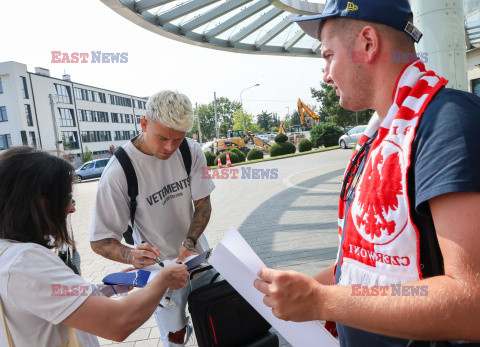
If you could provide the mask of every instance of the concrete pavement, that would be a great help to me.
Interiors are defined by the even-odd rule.
[[[343,173],[351,154],[351,150],[335,150],[326,152],[268,162],[261,162],[239,167],[238,179],[215,179],[216,188],[211,197],[213,211],[210,222],[205,232],[212,248],[216,245],[231,226],[236,227],[268,267],[300,271],[311,276],[334,262],[338,247],[337,216],[338,196]],[[113,262],[97,255],[91,250],[88,239],[94,202],[98,180],[91,180],[75,185],[74,196],[77,202],[77,212],[72,215],[72,224],[82,261],[81,269],[83,278],[92,283],[99,283],[106,274],[124,269],[126,265]],[[104,339],[100,339],[102,345],[128,346],[162,346],[154,319],[150,318],[145,324],[122,343],[115,343]],[[254,179],[253,168],[259,175],[263,173],[265,179]],[[282,338],[281,346],[289,346]],[[189,345],[196,346],[194,339]],[[275,179],[275,169],[279,177]]]

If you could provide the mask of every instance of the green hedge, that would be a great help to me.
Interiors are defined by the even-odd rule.
[[[302,139],[299,143],[298,148],[300,153],[301,152],[306,152],[311,151],[313,147],[313,143],[308,139]]]
[[[263,159],[264,155],[263,156],[263,151],[262,151],[258,149],[252,149],[248,152],[247,157],[247,158],[250,162],[252,160]]]
[[[232,164],[240,162],[238,156],[234,153],[229,152],[229,156]],[[222,165],[226,165],[226,152],[224,152],[220,154],[220,158],[222,163]],[[214,164],[214,165],[218,165],[218,158],[216,158]]]
[[[239,149],[237,148],[231,148],[229,151],[229,155],[233,153],[237,155],[239,161],[237,162],[245,162],[246,160],[245,154]]]
[[[311,140],[315,148],[316,147],[324,146],[326,147],[330,147],[338,145],[338,141],[340,137],[344,134],[343,130],[334,123],[325,123],[315,126],[310,132],[311,136]]]
[[[215,165],[215,162],[216,158],[215,154],[214,154],[210,152],[205,152],[206,162],[207,160],[207,166],[211,166]]]
[[[296,148],[295,145],[289,142],[285,142],[281,143],[277,143],[273,145],[270,149],[270,156],[273,157],[289,154],[292,154],[296,152]]]
[[[278,134],[275,138],[276,139],[274,139],[277,144],[282,143],[284,143],[288,141],[288,136],[282,133]]]

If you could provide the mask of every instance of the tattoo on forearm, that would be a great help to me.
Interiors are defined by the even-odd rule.
[[[187,234],[188,236],[192,236],[198,239],[201,235],[205,229],[208,224],[210,218],[211,212],[210,195],[204,198],[196,201],[194,201],[195,210],[190,226],[189,230]]]
[[[103,240],[95,241],[91,242],[91,246],[94,251],[98,254],[103,256],[108,259],[127,264],[131,263],[131,253],[132,248],[123,245],[117,240],[113,238],[108,238]]]

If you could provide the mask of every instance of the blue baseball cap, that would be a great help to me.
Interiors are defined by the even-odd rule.
[[[306,34],[314,38],[320,34],[321,27],[326,19],[335,17],[339,17],[357,19],[386,25],[407,33],[414,41],[418,43],[423,35],[413,24],[413,14],[408,0],[329,0],[322,14],[292,18],[291,21],[296,22]]]

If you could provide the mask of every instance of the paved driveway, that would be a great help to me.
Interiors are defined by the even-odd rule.
[[[215,179],[216,188],[211,197],[213,210],[211,220],[205,232],[212,248],[216,245],[231,226],[236,227],[268,267],[296,270],[311,276],[334,262],[338,246],[337,219],[338,194],[344,169],[351,155],[351,150],[335,150],[325,152],[238,167],[237,179]],[[74,195],[77,202],[77,211],[72,217],[75,238],[82,258],[82,277],[93,283],[99,283],[106,274],[124,269],[125,265],[116,263],[100,257],[91,251],[88,240],[94,201],[98,180],[92,180],[76,185]],[[115,343],[101,338],[101,344],[113,344],[117,346],[162,346],[154,320],[151,318],[123,343]],[[282,339],[282,345],[289,345]],[[196,346],[194,341],[188,345]]]

